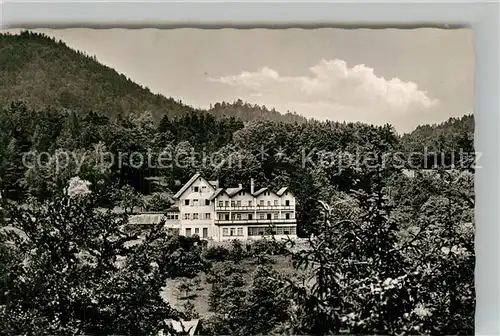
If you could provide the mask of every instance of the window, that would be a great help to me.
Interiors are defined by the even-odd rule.
[[[207,192],[207,186],[202,186],[202,192]]]
[[[271,202],[269,199],[267,202],[268,207],[269,206],[271,206]]]
[[[236,217],[237,220],[241,220],[241,214],[237,214]]]
[[[190,213],[185,213],[184,215],[184,219],[187,220],[191,219],[190,218]]]
[[[225,206],[228,207],[229,207],[229,201],[225,201]]]
[[[197,199],[193,199],[193,204],[191,205],[196,206],[200,205],[199,204],[199,200]]]
[[[224,220],[224,214],[219,214],[219,220]]]
[[[199,214],[198,213],[194,213],[193,216],[193,220],[198,220],[199,218]]]
[[[266,219],[265,218],[265,215],[262,213],[259,214],[259,219],[262,220]]]
[[[223,236],[228,236],[228,228],[223,228]]]
[[[193,189],[194,192],[199,192],[199,187],[198,186],[194,186]]]
[[[230,236],[235,236],[236,234],[236,229],[234,228],[230,228]]]
[[[203,232],[202,235],[203,238],[207,238],[208,236],[208,228],[203,228],[202,231]]]
[[[166,219],[167,217],[167,221],[169,219],[173,220],[178,219],[178,216],[180,215],[176,214],[167,214]]]
[[[243,236],[243,228],[237,228],[237,235],[239,236]]]
[[[197,235],[199,235],[199,228],[195,228],[194,233]]]
[[[258,227],[248,227],[248,236],[260,236],[264,235],[264,228]]]
[[[191,235],[191,228],[186,228],[185,231],[187,237],[190,237]]]
[[[260,200],[260,206],[264,206],[264,200]]]
[[[205,213],[205,219],[208,220],[210,219],[211,215],[210,213]]]
[[[286,206],[290,206],[290,201],[288,200],[286,200],[285,203]]]
[[[290,219],[290,213],[286,213],[285,215],[285,219]]]
[[[241,206],[241,200],[237,200],[239,201],[236,201],[236,205],[239,206]]]
[[[223,201],[219,201],[218,204],[219,207],[223,207],[224,204]]]
[[[248,214],[248,220],[252,220],[253,218],[253,214]]]
[[[235,201],[231,201],[231,207],[234,207],[235,205]]]
[[[267,220],[271,220],[272,216],[271,214],[267,214]]]
[[[172,231],[172,233],[178,235],[180,232],[181,231],[177,228],[173,228]]]
[[[190,204],[190,200],[189,199],[185,199],[185,205],[189,205]]]
[[[278,215],[280,215],[278,213],[274,213],[273,216],[274,219],[278,219]]]
[[[250,199],[248,202],[248,206],[252,206],[252,202]]]
[[[205,205],[208,206],[210,205],[210,200],[208,199],[205,200]]]
[[[278,206],[278,200],[274,200],[274,206]]]
[[[229,214],[225,214],[224,217],[225,220],[229,220]]]

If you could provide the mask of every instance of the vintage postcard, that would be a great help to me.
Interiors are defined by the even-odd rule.
[[[5,30],[0,33],[0,280],[0,329],[4,335],[344,335],[462,335],[474,333],[475,290],[474,217],[474,173],[481,168],[481,156],[474,151],[474,54],[472,29],[409,29],[107,29],[73,28],[69,29]]]

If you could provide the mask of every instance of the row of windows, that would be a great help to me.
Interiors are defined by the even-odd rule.
[[[185,199],[184,201],[184,205],[189,206],[187,205],[195,206],[199,206],[204,204],[205,206],[209,206],[210,204],[210,200],[206,199],[202,200],[196,199],[189,200],[191,199]]]
[[[239,227],[240,228],[223,228],[223,230],[222,235],[226,237],[229,236],[243,236],[243,228]]]
[[[294,226],[287,226],[283,227],[276,227],[272,228],[258,227],[248,227],[248,236],[252,236],[273,235],[295,235],[296,233],[296,227]]]
[[[184,213],[184,219],[187,220],[196,220],[203,219],[207,220],[211,219],[211,213],[204,213],[206,214],[198,213]]]
[[[191,190],[194,192],[201,192],[203,193],[208,192],[208,187],[206,186],[201,186],[201,188],[198,186],[192,186]]]
[[[208,238],[208,228],[202,228],[202,238]],[[190,228],[185,228],[185,235],[188,237],[192,236],[192,234],[193,230]],[[194,235],[196,235],[200,236],[200,228],[194,228]]]
[[[234,214],[236,213],[231,214],[231,218],[228,214],[223,214],[219,213],[219,217],[218,215],[219,220],[251,220],[256,219],[263,220],[280,219],[278,211],[274,213],[259,213],[257,218],[254,218],[254,214],[238,213]],[[283,216],[282,215],[281,219],[293,219],[293,213],[285,213],[283,218]]]
[[[167,214],[166,217],[167,220],[178,220],[179,218],[179,214],[175,213],[177,214]]]
[[[253,206],[253,202],[252,200],[248,200],[245,205],[240,199],[235,201],[234,200],[230,201],[219,201],[218,204],[219,207],[229,207],[230,204],[232,207],[246,205],[244,206]],[[267,201],[267,206],[278,206],[279,204],[279,200],[274,200],[272,204],[270,200]],[[260,200],[257,206],[265,206],[266,204],[265,200]],[[290,202],[289,200],[285,200],[285,206],[290,206]]]

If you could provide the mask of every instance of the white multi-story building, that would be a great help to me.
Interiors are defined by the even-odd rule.
[[[259,239],[267,235],[273,235],[276,239],[287,238],[296,238],[296,204],[295,197],[286,187],[276,191],[265,188],[255,191],[252,179],[249,190],[240,185],[236,188],[219,188],[218,181],[208,181],[199,174],[195,174],[174,196],[176,205],[166,211],[166,225],[180,234],[188,236],[197,235],[204,239],[210,239],[218,241],[235,239],[250,240]]]

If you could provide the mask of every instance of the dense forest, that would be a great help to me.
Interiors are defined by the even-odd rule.
[[[474,332],[474,117],[451,118],[442,124],[420,126],[409,134],[399,135],[391,125],[377,126],[366,124],[311,120],[242,102],[216,104],[206,111],[190,108],[178,101],[153,94],[91,58],[49,38],[26,32],[19,36],[0,35],[0,77],[6,84],[0,90],[0,187],[4,225],[11,229],[0,231],[0,328],[5,334],[110,335],[154,335],[163,327],[166,318],[192,318],[198,316],[188,298],[185,309],[178,310],[160,296],[163,287],[175,279],[203,279],[209,288],[208,302],[210,315],[201,317],[204,335],[274,335],[391,334],[465,335]],[[221,186],[247,185],[252,177],[258,186],[289,187],[297,199],[298,231],[306,248],[292,242],[263,241],[245,249],[238,241],[230,247],[209,247],[198,237],[180,237],[160,225],[138,231],[127,226],[127,216],[136,208],[163,210],[170,204],[170,196],[197,171],[209,179],[219,179]],[[422,168],[422,158],[410,157],[412,153],[422,153],[426,148],[447,158],[434,166],[434,174],[418,173],[411,178],[402,172],[406,169]],[[286,274],[272,265],[285,258],[293,271]],[[451,167],[449,159],[459,153],[469,153]],[[123,215],[103,210],[117,206],[127,210]]]

